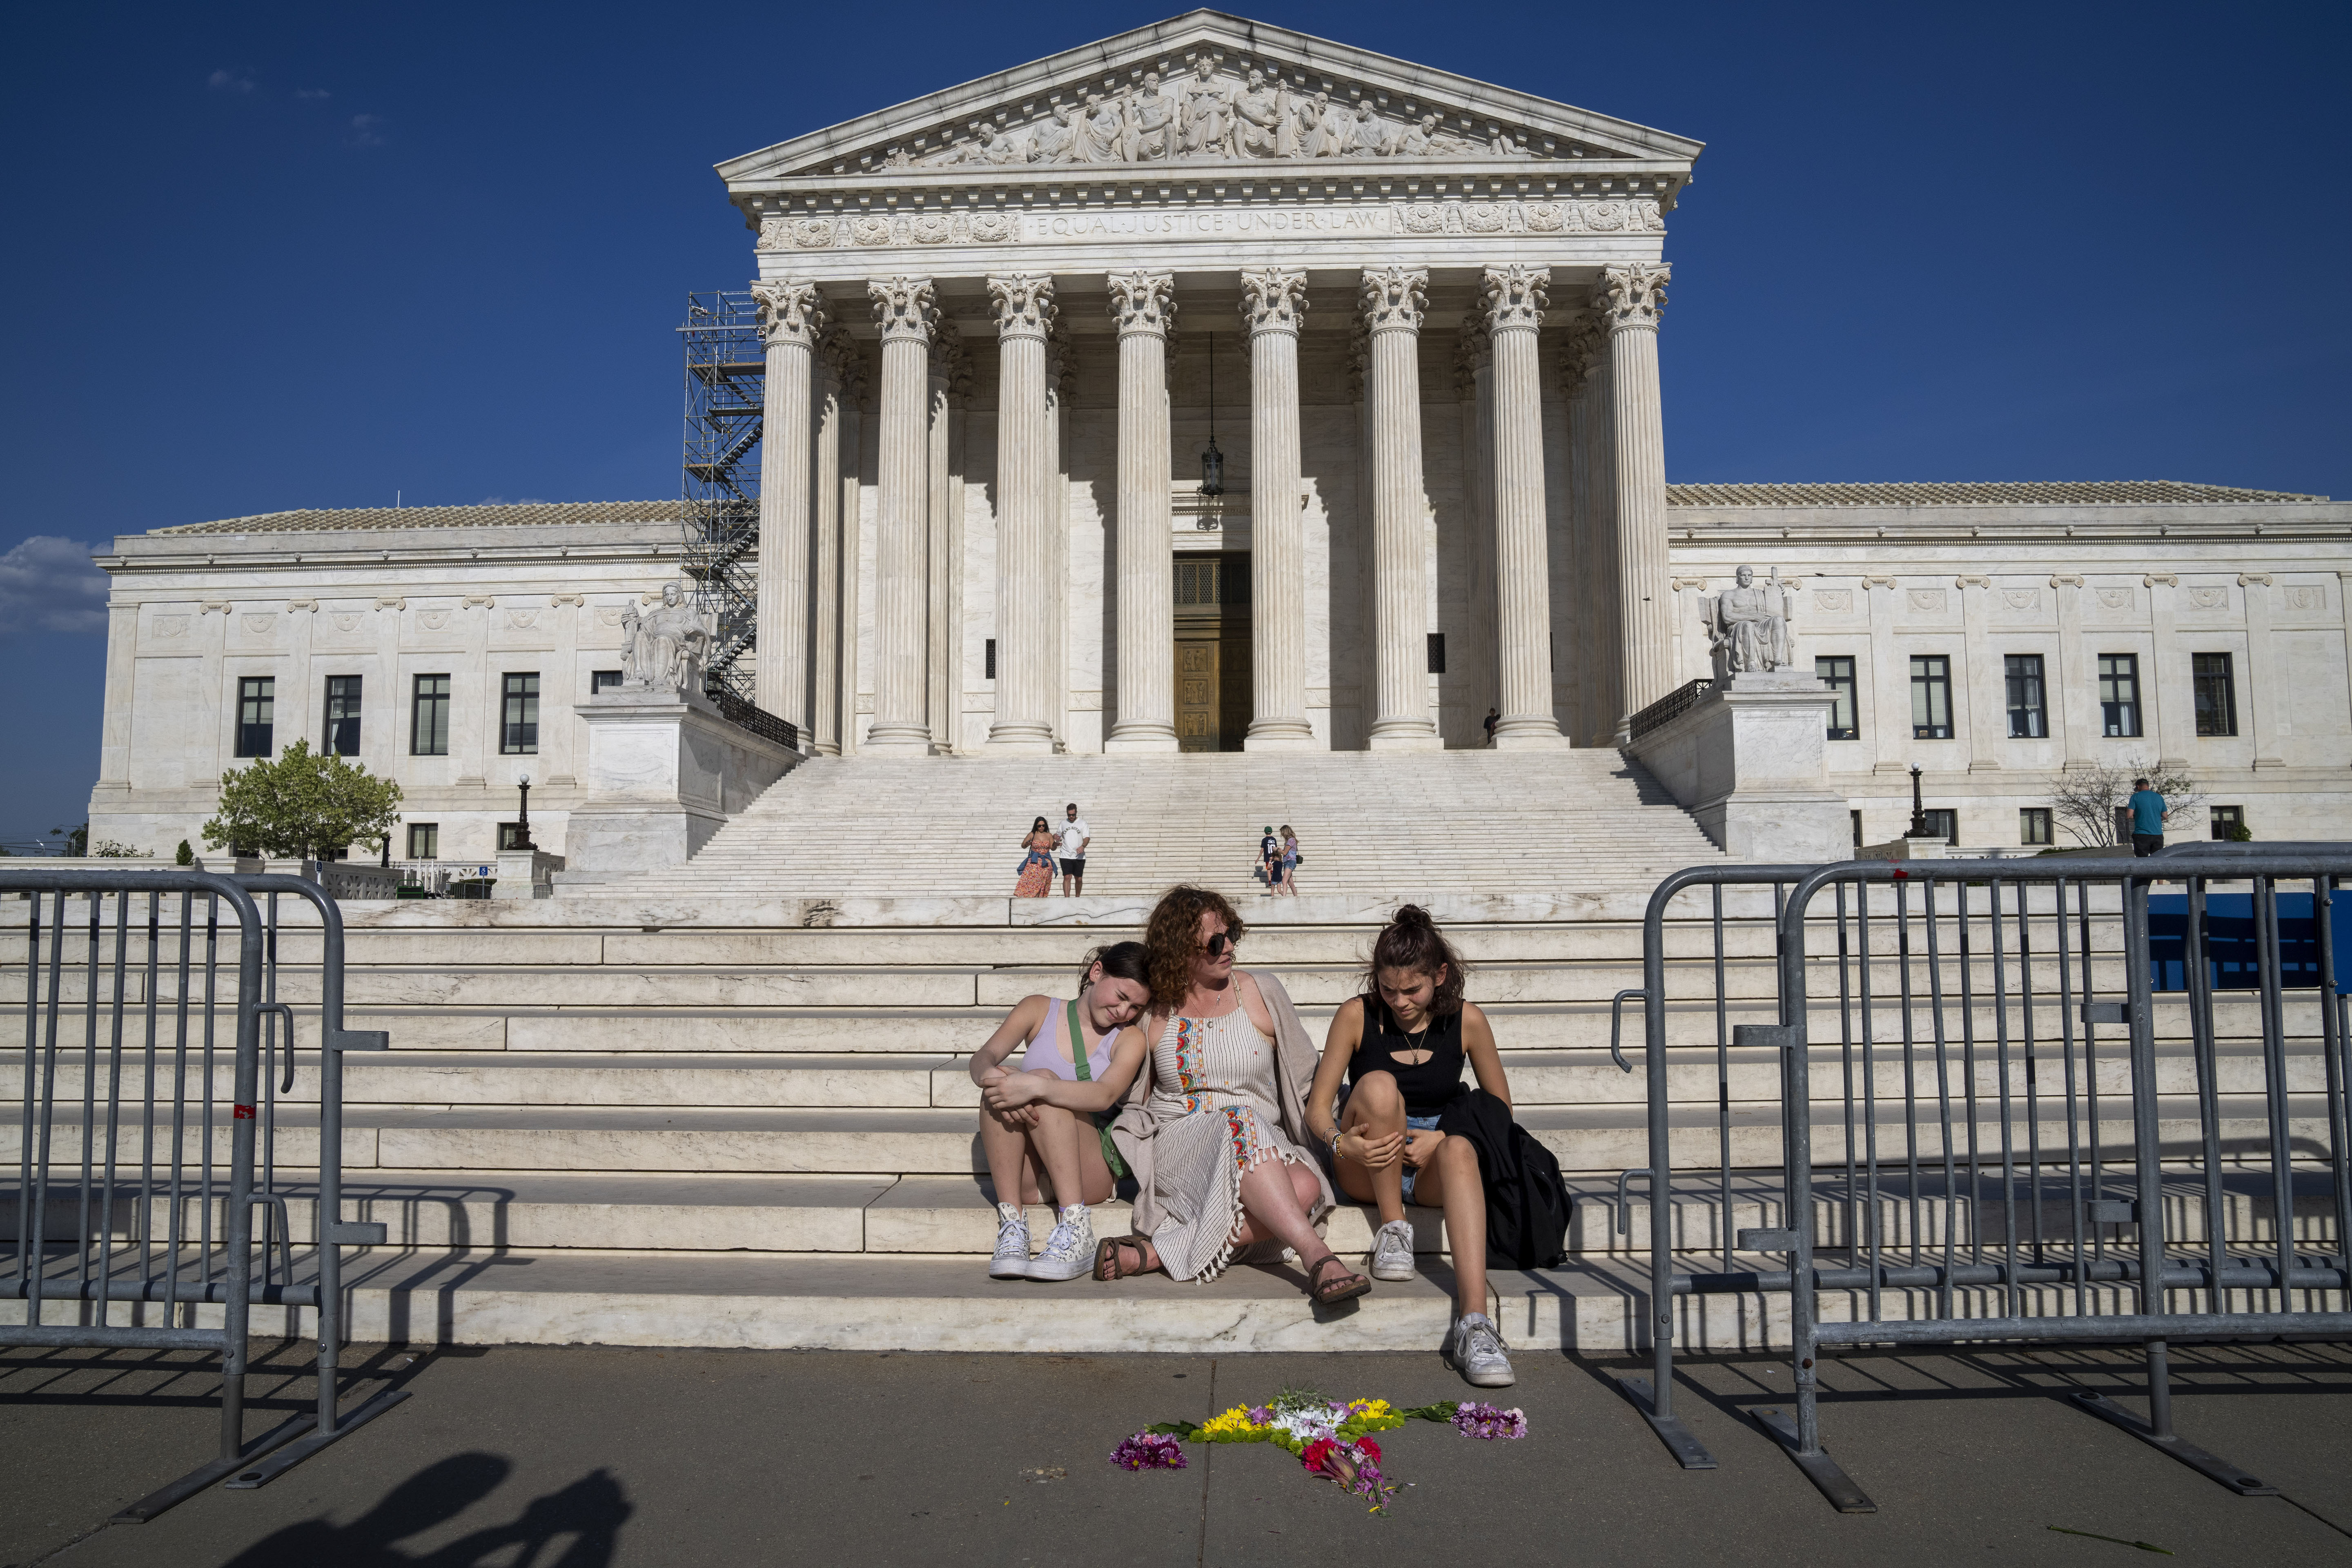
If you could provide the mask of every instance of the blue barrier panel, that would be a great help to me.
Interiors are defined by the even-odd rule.
[[[2252,990],[2260,988],[2258,951],[2252,894],[2209,894],[2205,898],[2207,935],[2212,986],[2216,990]],[[2311,894],[2281,892],[2277,896],[2282,988],[2313,988],[2320,984],[2320,967]],[[2188,916],[2188,895],[2151,893],[2148,899],[2152,989],[2158,991],[2186,991],[2185,948]],[[2352,923],[2338,910],[2332,922],[2339,994],[2352,993]]]

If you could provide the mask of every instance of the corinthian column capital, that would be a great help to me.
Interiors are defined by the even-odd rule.
[[[784,279],[755,281],[750,289],[757,308],[762,342],[768,346],[786,345],[813,348],[829,322],[823,300],[814,285]]]
[[[1420,268],[1365,268],[1360,284],[1361,310],[1368,332],[1376,333],[1390,331],[1419,331],[1426,308],[1427,271]]]
[[[1049,334],[1058,311],[1051,276],[1043,274],[1017,273],[988,276],[985,282],[992,303],[1001,339],[1030,338],[1042,341]]]
[[[1242,292],[1241,314],[1244,329],[1252,335],[1271,331],[1297,334],[1307,309],[1306,277],[1304,270],[1275,268],[1244,269],[1241,274]]]
[[[1538,330],[1547,301],[1550,275],[1549,268],[1514,265],[1484,269],[1481,289],[1482,308],[1490,332]]]
[[[1666,300],[1665,288],[1672,269],[1664,265],[1607,266],[1593,289],[1592,301],[1609,330],[1645,329],[1654,331]]]
[[[1135,272],[1108,274],[1109,313],[1116,321],[1120,337],[1137,333],[1167,336],[1172,328],[1174,310],[1172,272]]]
[[[886,343],[896,340],[928,342],[940,317],[930,279],[900,276],[883,279],[870,279],[867,286],[874,319]]]

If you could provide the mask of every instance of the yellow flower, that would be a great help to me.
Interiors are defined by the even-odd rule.
[[[1202,1436],[1208,1440],[1232,1440],[1252,1436],[1256,1430],[1251,1424],[1246,1407],[1235,1406],[1214,1417],[1200,1428]]]

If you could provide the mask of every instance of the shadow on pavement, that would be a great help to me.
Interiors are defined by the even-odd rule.
[[[610,1471],[599,1468],[558,1491],[533,1500],[513,1522],[478,1531],[437,1550],[412,1554],[396,1544],[455,1518],[502,1485],[512,1468],[506,1458],[470,1451],[432,1464],[394,1487],[371,1510],[346,1527],[316,1517],[279,1531],[230,1559],[224,1568],[473,1568],[497,1556],[502,1568],[604,1568],[614,1560],[620,1529],[634,1511]]]

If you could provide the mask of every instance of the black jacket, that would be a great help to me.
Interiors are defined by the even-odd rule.
[[[1513,1121],[1508,1105],[1481,1089],[1467,1088],[1442,1111],[1437,1129],[1450,1137],[1463,1137],[1476,1148],[1486,1195],[1487,1241],[1490,1258],[1497,1265],[1523,1269],[1558,1268],[1563,1261],[1571,1206],[1557,1159],[1548,1148]]]

